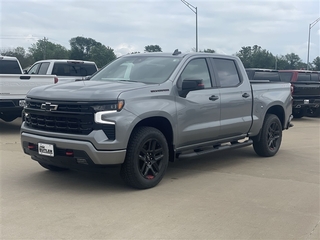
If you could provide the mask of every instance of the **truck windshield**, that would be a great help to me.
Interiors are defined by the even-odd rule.
[[[113,62],[104,68],[99,72],[91,78],[91,80],[106,81],[128,81],[148,83],[153,84],[157,84],[162,83],[169,79],[170,76],[179,63],[181,59],[180,57],[176,57],[150,56],[127,56],[118,59]]]

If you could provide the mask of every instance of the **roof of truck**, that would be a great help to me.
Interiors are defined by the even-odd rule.
[[[41,60],[37,61],[37,63],[44,62],[61,62],[66,63],[64,62],[77,63],[84,63],[95,64],[95,62],[91,61],[78,60],[66,59],[47,59],[45,60]]]

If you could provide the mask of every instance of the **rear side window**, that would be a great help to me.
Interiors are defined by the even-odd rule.
[[[0,74],[22,74],[20,67],[17,61],[13,60],[0,60]]]
[[[55,63],[53,69],[52,74],[54,74],[58,76],[86,76],[91,75],[97,71],[96,67],[94,64],[82,63]]]
[[[298,75],[297,81],[317,81],[318,76],[317,75],[319,74],[315,73],[309,73],[299,72]]]
[[[232,87],[236,86],[240,84],[240,79],[237,70],[236,66],[233,60],[223,59],[213,59],[214,64],[216,68],[217,74],[220,82],[220,86],[223,87]]]
[[[280,81],[279,73],[277,72],[270,72],[256,71],[254,75],[253,80],[267,80],[275,82],[276,81]]]

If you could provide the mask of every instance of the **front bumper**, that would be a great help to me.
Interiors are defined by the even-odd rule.
[[[87,141],[81,141],[77,140],[48,137],[33,134],[24,132],[21,132],[21,142],[24,153],[29,155],[35,160],[49,164],[62,167],[70,167],[79,165],[83,166],[84,165],[98,166],[111,165],[122,164],[124,161],[126,153],[126,149],[114,150],[97,150],[93,145],[93,144]],[[54,148],[54,155],[53,157],[41,155],[38,152],[38,143],[52,144]]]

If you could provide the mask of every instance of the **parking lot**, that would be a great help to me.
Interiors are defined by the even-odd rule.
[[[320,118],[303,118],[293,120],[294,127],[284,132],[281,149],[275,157],[263,158],[256,156],[251,146],[236,150],[216,153],[203,157],[170,163],[165,177],[157,187],[141,191],[128,188],[122,181],[119,175],[119,168],[111,168],[98,172],[79,172],[75,171],[51,172],[44,169],[22,152],[19,136],[20,119],[9,124],[0,120],[1,196],[1,239],[320,239],[319,226],[319,208],[320,196],[319,189],[320,169],[319,165],[320,151]]]

